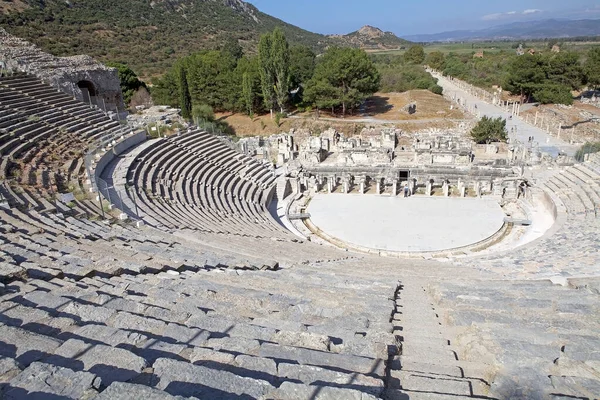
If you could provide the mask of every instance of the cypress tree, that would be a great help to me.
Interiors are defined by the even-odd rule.
[[[276,27],[272,34],[271,52],[275,86],[275,94],[276,100],[281,112],[283,111],[288,99],[288,93],[290,82],[290,70],[289,66],[290,60],[290,54],[289,45],[282,30],[278,27]]]
[[[182,66],[179,71],[180,102],[181,114],[182,118],[189,120],[191,117],[191,113],[192,103],[188,85],[186,73],[185,68]]]
[[[248,72],[244,72],[242,79],[242,85],[243,97],[246,108],[248,115],[252,117],[254,113],[254,108],[253,110],[254,102],[254,97],[253,82],[252,78]]]
[[[272,35],[268,33],[261,36],[258,47],[259,61],[259,67],[261,82],[261,87],[265,108],[270,110],[273,115],[273,108],[275,104],[275,91],[274,70],[272,52]]]

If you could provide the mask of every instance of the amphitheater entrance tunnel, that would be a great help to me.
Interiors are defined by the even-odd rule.
[[[95,85],[91,82],[86,80],[82,80],[77,83],[78,88],[82,91],[82,101],[86,103],[91,104],[97,105],[97,91]]]

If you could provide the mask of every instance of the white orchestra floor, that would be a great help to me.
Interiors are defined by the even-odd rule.
[[[409,198],[371,195],[349,194],[318,194],[312,199],[307,210],[311,215],[311,222],[328,235],[350,244],[381,250],[401,252],[426,252],[439,251],[461,247],[476,243],[489,238],[502,228],[505,215],[496,200],[483,198],[454,198],[415,196]]]

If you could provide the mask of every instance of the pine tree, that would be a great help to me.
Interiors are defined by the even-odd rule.
[[[179,71],[179,78],[180,100],[181,116],[188,121],[191,117],[191,113],[192,103],[188,85],[186,73],[185,68],[182,66]]]

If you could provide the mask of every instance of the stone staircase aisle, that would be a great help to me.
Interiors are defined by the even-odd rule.
[[[404,280],[395,295],[395,309],[392,314],[393,331],[399,347],[399,355],[393,358],[389,366],[386,396],[388,400],[400,400],[480,398],[487,398],[490,388],[488,380],[490,365],[461,361],[451,339],[451,335],[444,325],[424,285],[416,280],[412,282]]]

